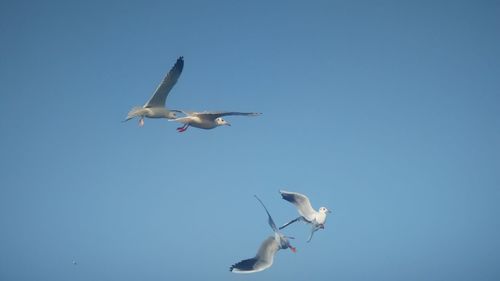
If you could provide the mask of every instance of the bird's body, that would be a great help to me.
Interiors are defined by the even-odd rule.
[[[271,227],[273,229],[274,235],[269,237],[263,241],[255,257],[248,259],[243,260],[235,264],[230,267],[230,271],[236,273],[253,273],[257,272],[262,271],[272,266],[274,259],[275,254],[281,249],[285,249],[289,248],[292,252],[296,253],[296,249],[291,245],[288,239],[292,237],[287,237],[281,233],[280,233],[267,209],[260,199],[256,196],[255,196],[259,201],[264,208],[268,216],[268,223]]]
[[[185,124],[181,127],[176,129],[180,132],[184,132],[190,126],[202,129],[212,129],[217,127],[226,125],[231,127],[231,124],[222,118],[220,117],[225,116],[237,115],[244,116],[255,116],[260,115],[260,113],[230,112],[183,112],[186,116],[170,120],[168,121],[174,121]]]
[[[133,118],[138,117],[140,118],[139,123],[140,126],[143,126],[145,117],[150,118],[159,118],[174,119],[178,116],[175,114],[181,111],[175,110],[169,110],[166,106],[166,99],[169,93],[173,87],[176,83],[182,72],[184,63],[183,57],[179,57],[176,63],[165,77],[157,88],[153,95],[148,102],[141,107],[135,107],[128,113],[127,118],[123,121],[127,121]]]
[[[173,120],[184,124],[189,124],[189,127],[190,126],[202,129],[212,129],[218,126],[219,126],[216,121],[211,119],[201,118],[200,116],[195,115],[191,116],[181,117]]]
[[[161,118],[174,119],[177,117],[176,112],[178,111],[171,111],[164,107],[134,107],[129,113],[127,119],[128,120],[137,116],[151,118]]]
[[[279,228],[282,229],[293,223],[297,221],[303,221],[311,225],[311,230],[308,242],[312,239],[314,232],[320,229],[324,229],[324,225],[327,217],[327,213],[332,212],[323,206],[317,211],[313,209],[310,202],[308,197],[302,194],[294,192],[290,192],[281,190],[280,193],[283,199],[295,205],[300,216],[296,219],[292,220]]]

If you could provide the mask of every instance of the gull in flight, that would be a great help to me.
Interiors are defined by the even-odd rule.
[[[141,107],[135,107],[128,113],[127,117],[124,122],[129,120],[135,117],[139,117],[139,125],[141,128],[144,124],[144,117],[153,118],[162,118],[173,119],[177,117],[176,112],[178,113],[181,111],[175,110],[171,110],[167,109],[165,105],[167,96],[176,83],[181,74],[184,65],[184,61],[182,55],[164,78],[157,88],[153,95],[147,103]]]
[[[324,229],[324,226],[326,219],[328,213],[331,213],[331,211],[324,207],[320,207],[319,212],[313,209],[309,200],[307,196],[299,193],[280,190],[280,193],[283,199],[295,205],[300,215],[301,216],[287,223],[279,228],[280,230],[295,222],[300,221],[304,221],[312,226],[309,238],[308,238],[307,242],[310,242],[313,236],[314,232],[320,229]]]
[[[264,270],[272,266],[274,257],[278,250],[290,248],[292,252],[296,253],[296,248],[290,244],[288,239],[293,239],[293,237],[287,237],[280,233],[267,209],[261,200],[256,196],[255,196],[264,208],[268,216],[268,222],[274,232],[274,236],[271,236],[264,240],[259,249],[255,257],[249,259],[243,260],[235,264],[230,267],[230,271],[236,273],[250,273],[259,272]]]
[[[187,112],[181,111],[187,116],[169,120],[170,121],[174,121],[185,124],[181,127],[177,128],[177,132],[183,132],[187,130],[189,126],[204,129],[212,129],[219,126],[223,126],[225,125],[230,126],[232,125],[221,117],[226,116],[230,116],[234,115],[245,116],[256,116],[262,113],[257,113],[249,112],[251,113],[239,112]]]

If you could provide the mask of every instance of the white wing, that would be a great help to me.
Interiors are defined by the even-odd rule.
[[[316,216],[316,211],[313,209],[309,200],[305,195],[299,193],[280,190],[283,199],[295,205],[300,215],[302,216],[310,222],[314,220]]]
[[[264,240],[259,249],[255,257],[250,259],[243,260],[235,264],[230,267],[230,271],[237,273],[252,273],[262,271],[272,266],[273,262],[274,256],[279,249],[279,244],[274,237],[271,236]]]
[[[176,83],[182,72],[184,63],[183,57],[181,56],[169,72],[165,77],[157,88],[153,95],[150,99],[143,107],[164,107],[165,105],[166,99],[170,91]]]

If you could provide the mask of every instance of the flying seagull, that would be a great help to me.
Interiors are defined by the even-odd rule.
[[[280,190],[280,193],[283,199],[295,205],[300,215],[301,216],[287,223],[279,228],[280,230],[295,222],[300,221],[304,221],[312,226],[309,238],[308,238],[307,242],[310,242],[313,236],[314,232],[320,229],[324,229],[324,226],[326,219],[328,213],[331,213],[331,211],[324,207],[320,207],[319,212],[313,209],[309,200],[307,196],[299,193]]]
[[[153,95],[147,103],[141,107],[135,107],[128,113],[127,117],[124,122],[129,120],[135,117],[139,117],[139,125],[141,128],[144,124],[144,117],[153,118],[162,118],[173,119],[177,117],[176,112],[178,113],[181,111],[175,110],[171,110],[167,109],[165,105],[167,96],[176,83],[181,74],[183,69],[184,63],[183,57],[182,56],[177,59],[177,61],[175,64],[159,85]]]
[[[230,126],[232,125],[221,117],[226,116],[232,116],[236,115],[243,116],[256,116],[262,113],[257,113],[249,112],[251,113],[239,112],[189,112],[181,111],[187,116],[169,120],[170,121],[174,121],[185,124],[181,127],[177,128],[177,132],[183,132],[187,130],[189,126],[204,129],[212,129],[216,127],[225,125]]]
[[[272,229],[273,229],[274,235],[269,237],[263,241],[255,257],[249,259],[243,260],[235,264],[230,267],[230,271],[236,273],[250,273],[259,272],[264,270],[272,266],[273,262],[274,256],[278,250],[290,248],[292,252],[296,253],[296,248],[290,244],[288,239],[292,239],[292,237],[287,237],[280,233],[267,209],[261,200],[256,196],[255,196],[264,208],[268,216],[268,222]]]

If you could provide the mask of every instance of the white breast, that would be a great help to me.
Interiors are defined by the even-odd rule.
[[[317,212],[316,215],[316,222],[319,224],[324,224],[326,220],[326,213],[321,212]]]

